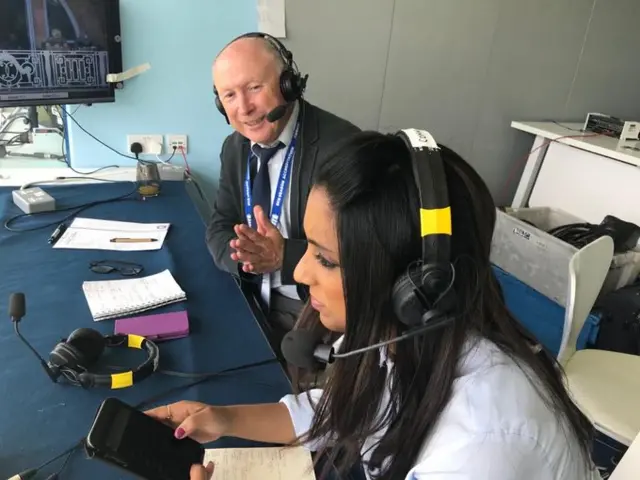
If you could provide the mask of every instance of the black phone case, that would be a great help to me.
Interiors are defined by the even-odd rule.
[[[155,469],[150,467],[145,472],[145,468],[138,463],[136,470],[142,471],[135,471],[131,468],[127,466],[125,459],[120,458],[110,452],[105,452],[98,448],[90,445],[86,438],[84,442],[84,449],[88,459],[92,459],[99,460],[108,464],[139,479],[146,480],[176,480],[189,480],[189,474],[183,477],[159,475]],[[201,464],[204,457],[204,448],[202,448],[199,460]],[[96,418],[101,414],[102,404],[96,415]],[[91,437],[91,431],[87,437]],[[189,439],[184,439],[187,441],[193,441]],[[131,407],[125,404],[127,408]]]

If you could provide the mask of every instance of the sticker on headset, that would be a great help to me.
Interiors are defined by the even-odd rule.
[[[439,149],[439,148],[434,138],[428,131],[414,128],[407,129],[402,130],[408,137],[411,143],[414,148],[420,148]]]

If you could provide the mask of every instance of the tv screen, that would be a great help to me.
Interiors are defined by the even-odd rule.
[[[115,100],[114,85],[106,82],[107,74],[122,72],[122,56],[120,42],[119,0],[0,0],[0,107],[59,104],[109,102]]]

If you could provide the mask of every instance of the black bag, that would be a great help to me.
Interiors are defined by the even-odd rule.
[[[595,348],[605,350],[637,355],[640,355],[640,281],[633,284],[603,295],[596,303],[594,309],[601,316],[598,336],[596,341]]]

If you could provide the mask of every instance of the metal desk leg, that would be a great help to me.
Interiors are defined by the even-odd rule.
[[[539,172],[548,148],[549,139],[541,136],[536,136],[527,161],[511,205],[512,208],[518,208],[527,207],[531,193],[535,185],[537,178]]]

